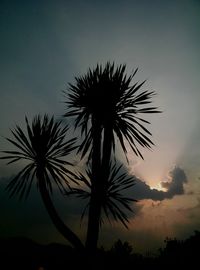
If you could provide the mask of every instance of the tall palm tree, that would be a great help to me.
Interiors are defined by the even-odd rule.
[[[53,117],[49,118],[46,114],[43,118],[39,115],[34,117],[31,126],[26,117],[26,134],[18,125],[11,131],[13,135],[14,139],[6,138],[11,144],[15,146],[16,150],[8,151],[1,151],[7,155],[0,157],[2,159],[9,160],[8,164],[14,163],[20,161],[24,161],[27,163],[23,168],[9,183],[6,188],[12,198],[13,195],[18,195],[20,199],[27,198],[30,192],[34,180],[36,180],[36,184],[48,213],[53,223],[59,232],[75,247],[79,249],[83,247],[83,245],[77,236],[65,225],[56,211],[50,196],[53,191],[53,185],[57,186],[63,195],[66,191],[66,187],[69,187],[70,181],[75,181],[73,173],[69,168],[72,164],[64,160],[63,158],[70,154],[75,148],[74,143],[76,139],[75,138],[66,140],[66,133],[68,130],[68,126],[61,127],[61,122],[55,122]]]
[[[152,98],[155,94],[154,91],[150,91],[146,90],[139,93],[138,92],[145,82],[137,82],[131,85],[132,80],[138,71],[138,68],[129,76],[126,75],[126,65],[120,65],[117,67],[109,62],[104,67],[98,64],[94,70],[89,69],[85,76],[75,77],[75,84],[69,84],[69,94],[66,93],[67,98],[66,103],[68,106],[68,110],[64,116],[76,116],[75,128],[81,127],[81,133],[85,135],[84,139],[79,149],[83,156],[89,151],[89,157],[92,161],[91,186],[91,191],[87,240],[86,242],[87,246],[92,249],[96,247],[98,238],[101,211],[102,207],[102,201],[101,199],[104,195],[106,183],[108,182],[110,170],[110,162],[112,151],[115,152],[115,145],[118,140],[125,154],[127,154],[125,140],[137,156],[143,157],[139,149],[139,146],[150,148],[154,144],[149,137],[152,135],[144,125],[150,123],[139,116],[142,114],[151,113],[158,113],[157,108],[147,106],[152,102]]]

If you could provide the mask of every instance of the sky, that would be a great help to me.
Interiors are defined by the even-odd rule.
[[[136,213],[130,217],[129,231],[125,229],[119,224],[105,224],[100,235],[100,244],[108,245],[118,238],[129,241],[137,251],[155,250],[161,245],[166,236],[181,238],[187,237],[196,229],[200,229],[200,161],[199,157],[200,125],[199,119],[200,81],[199,71],[200,65],[200,0],[165,0],[115,1],[111,0],[61,1],[2,1],[0,3],[0,113],[0,147],[3,151],[9,147],[2,137],[11,135],[9,130],[17,123],[23,127],[25,114],[31,119],[35,114],[44,113],[54,114],[59,119],[65,111],[64,100],[61,90],[66,90],[69,82],[74,82],[74,77],[83,74],[98,63],[113,61],[117,64],[127,64],[127,74],[138,67],[137,80],[141,81],[147,79],[143,89],[154,90],[157,94],[153,102],[163,113],[149,116],[151,123],[150,127],[155,145],[152,150],[142,150],[145,161],[138,158],[128,149],[129,164],[126,163],[122,152],[118,149],[118,161],[124,163],[127,173],[135,175],[139,181],[132,194],[140,200],[133,207]],[[14,174],[20,166],[15,165],[8,167],[1,161],[0,168],[0,193],[1,209],[0,236],[23,235],[45,242],[56,241],[64,241],[51,224],[36,189],[28,200],[24,205],[15,199],[9,200],[3,189],[10,176]],[[78,216],[81,212],[78,202],[65,200],[55,194],[54,200],[66,220],[84,240],[85,229],[84,224],[80,227]]]

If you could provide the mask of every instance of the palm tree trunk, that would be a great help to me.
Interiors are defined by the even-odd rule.
[[[87,237],[86,242],[86,248],[91,252],[95,252],[95,251],[97,248],[98,239],[99,235],[100,220],[101,214],[101,198],[99,194],[99,188],[95,187],[92,190],[91,195],[89,212],[88,221]]]
[[[49,195],[49,193],[46,187],[43,175],[41,173],[38,177],[39,189],[43,202],[50,217],[57,230],[76,248],[80,250],[82,250],[84,247],[82,243],[78,237],[65,225],[59,216],[55,208]]]
[[[93,140],[93,146],[94,144],[92,159],[92,171],[93,179],[92,184],[90,204],[88,222],[88,230],[87,237],[86,246],[89,251],[95,251],[97,247],[99,232],[101,214],[102,200],[104,196],[106,183],[108,179],[109,175],[112,146],[112,137],[113,135],[111,127],[105,127],[104,133],[103,148],[102,163],[101,160],[101,131],[100,127],[93,122],[95,129]]]
[[[102,162],[102,173],[103,175],[102,180],[104,183],[105,184],[109,177],[110,170],[111,154],[112,150],[112,146],[113,134],[112,127],[108,126],[105,126],[104,131],[103,149]]]
[[[97,246],[98,239],[99,233],[100,220],[101,212],[101,195],[100,191],[101,187],[101,127],[97,120],[93,118],[92,121],[92,132],[93,142],[92,163],[92,169],[91,190],[91,195],[89,207],[88,224],[87,233],[86,244],[86,248],[91,252],[96,250]]]

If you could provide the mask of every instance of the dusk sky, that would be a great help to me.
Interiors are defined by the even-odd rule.
[[[139,181],[132,190],[135,197],[141,200],[134,205],[135,215],[131,216],[129,230],[124,229],[120,224],[105,224],[100,235],[100,244],[107,246],[119,238],[130,242],[137,251],[155,250],[162,245],[166,236],[170,237],[185,238],[192,234],[194,230],[200,230],[200,108],[199,104],[200,98],[200,0],[161,0],[97,1],[91,0],[79,1],[22,1],[0,1],[0,109],[0,149],[5,150],[9,147],[2,136],[10,136],[10,129],[16,124],[24,125],[25,114],[31,119],[35,114],[44,113],[54,114],[57,119],[65,112],[64,100],[61,90],[66,90],[69,82],[74,82],[74,77],[86,73],[89,67],[95,67],[97,63],[115,62],[117,64],[126,64],[128,74],[138,66],[139,70],[135,79],[140,81],[147,79],[143,89],[154,90],[157,94],[154,98],[154,105],[158,106],[162,113],[148,116],[151,123],[150,129],[153,134],[154,147],[152,151],[141,149],[144,157],[144,161],[136,157],[130,150],[128,154],[129,164],[125,161],[122,151],[118,150],[118,159],[125,164],[128,173],[135,175]],[[26,236],[41,242],[66,241],[55,231],[38,195],[35,189],[26,203],[18,202],[16,197],[10,200],[4,190],[8,178],[16,172],[20,165],[6,166],[6,163],[1,161],[0,166],[0,217],[0,236]],[[80,227],[78,216],[81,212],[79,202],[63,199],[56,195],[55,202],[63,217],[84,240],[84,224]]]

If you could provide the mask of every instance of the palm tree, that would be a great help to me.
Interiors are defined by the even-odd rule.
[[[27,135],[18,125],[10,132],[12,132],[14,139],[6,138],[17,150],[7,151],[1,151],[6,155],[0,158],[3,159],[9,160],[8,164],[14,163],[20,161],[24,161],[27,163],[24,167],[9,183],[6,188],[12,198],[13,195],[18,195],[20,199],[26,199],[30,192],[34,180],[36,180],[36,184],[48,213],[53,223],[59,232],[75,247],[79,249],[84,247],[79,239],[63,222],[56,211],[50,196],[53,191],[53,185],[57,186],[63,195],[69,187],[69,181],[75,181],[73,172],[69,168],[72,164],[64,160],[63,158],[70,154],[75,148],[74,144],[76,139],[74,138],[67,140],[65,138],[69,126],[61,127],[61,122],[55,122],[53,116],[50,120],[46,114],[43,118],[39,115],[34,117],[31,126],[25,117]]]
[[[154,91],[150,91],[146,90],[139,93],[138,92],[145,82],[137,82],[131,85],[132,80],[138,71],[138,68],[129,76],[125,75],[126,65],[120,65],[115,68],[115,64],[108,63],[104,66],[98,64],[94,70],[89,69],[85,76],[75,77],[75,84],[69,84],[70,88],[69,95],[66,92],[68,109],[64,116],[76,116],[75,128],[81,127],[81,134],[85,136],[79,150],[82,154],[82,158],[89,151],[89,160],[92,159],[91,187],[91,191],[88,226],[88,231],[86,245],[92,249],[96,249],[99,231],[100,218],[102,206],[102,198],[104,195],[106,184],[109,178],[111,154],[115,152],[115,145],[118,140],[125,154],[127,154],[125,140],[137,156],[143,157],[138,146],[146,147],[150,149],[153,143],[149,137],[152,135],[144,125],[150,123],[139,116],[142,114],[151,113],[158,113],[157,108],[147,106],[152,102],[151,98],[155,95]]]

